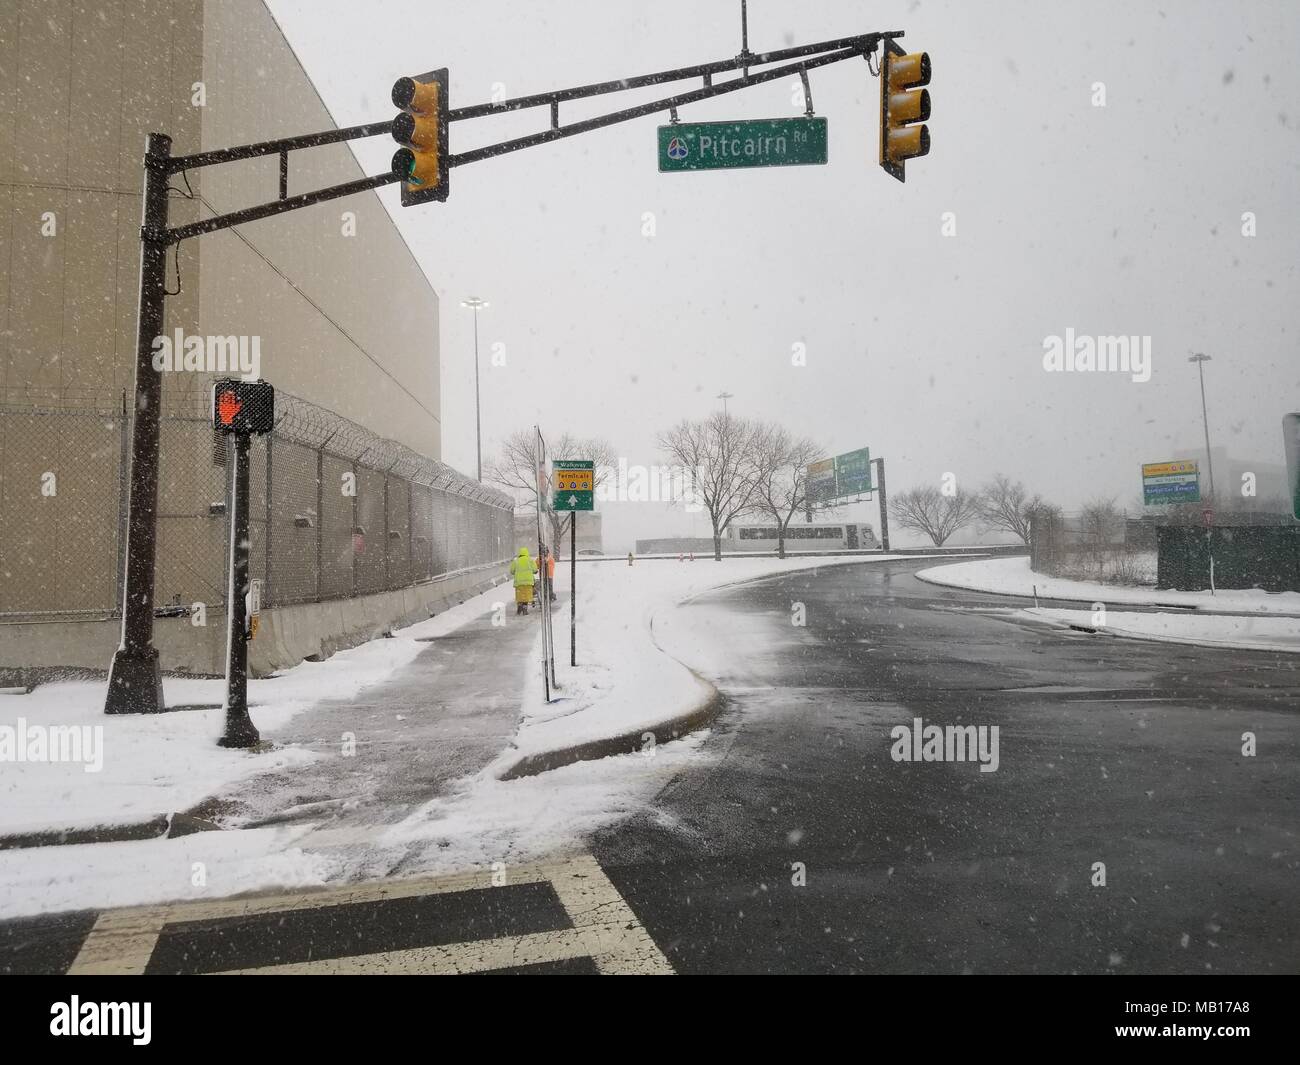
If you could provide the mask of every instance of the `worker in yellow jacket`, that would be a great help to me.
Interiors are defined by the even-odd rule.
[[[521,547],[516,558],[510,563],[509,574],[513,579],[517,608],[517,615],[527,615],[533,598],[534,587],[538,570],[537,562],[531,558],[527,547]]]

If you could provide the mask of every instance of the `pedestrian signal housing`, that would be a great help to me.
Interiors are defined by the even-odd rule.
[[[222,379],[214,382],[212,408],[213,424],[216,431],[233,434],[269,434],[274,426],[274,387],[265,381],[247,381],[239,379]]]

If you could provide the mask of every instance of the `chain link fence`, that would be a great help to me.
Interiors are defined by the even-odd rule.
[[[1051,507],[1044,507],[1032,516],[1030,534],[1031,569],[1036,572],[1071,579],[1122,584],[1154,584],[1156,577],[1156,557],[1154,537],[1143,522],[1128,517],[1122,510],[1099,508],[1068,514]]]
[[[278,392],[275,431],[253,441],[250,472],[250,577],[263,581],[263,604],[273,606],[347,598],[411,586],[455,571],[507,560],[512,555],[511,498],[315,404]],[[18,389],[0,390],[0,618],[119,615],[122,596],[130,443],[129,394],[69,389],[32,395]],[[229,534],[227,438],[211,429],[208,391],[165,393],[161,424],[155,601],[158,611],[182,613],[200,601],[210,610],[224,607]]]
[[[1048,506],[1033,515],[1031,526],[1031,570],[1053,576],[1108,583],[1180,587],[1208,587],[1208,551],[1201,548],[1211,542],[1224,544],[1221,553],[1234,575],[1224,580],[1247,581],[1222,587],[1264,587],[1277,591],[1294,583],[1292,554],[1296,524],[1290,515],[1270,509],[1214,509],[1209,502],[1162,508],[1161,514],[1141,513],[1135,516],[1112,506],[1094,505],[1069,514]],[[1212,536],[1206,520],[1213,524]]]

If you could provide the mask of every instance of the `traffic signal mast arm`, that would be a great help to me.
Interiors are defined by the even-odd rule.
[[[553,141],[701,101],[788,76],[800,76],[817,67],[875,53],[881,41],[903,36],[903,31],[885,31],[836,39],[762,53],[743,52],[733,58],[623,79],[607,81],[456,109],[448,109],[445,89],[437,96],[438,117],[444,124],[539,107],[550,108],[551,128],[537,133],[457,154],[446,153],[446,143],[422,146],[444,156],[447,169]],[[164,237],[167,244],[406,180],[411,159],[399,151],[392,171],[288,197],[288,159],[291,152],[380,135],[392,135],[404,143],[416,132],[404,116],[391,120],[168,158],[165,165],[168,174],[271,155],[280,155],[280,195],[277,200],[168,229]],[[562,103],[697,78],[704,82],[700,88],[567,125],[560,125],[559,108]],[[712,76],[740,70],[741,76],[716,84]],[[786,65],[759,70],[753,69],[779,63]]]
[[[677,108],[826,65],[874,53],[882,40],[903,36],[903,31],[888,31],[838,39],[764,53],[745,53],[730,59],[615,81],[611,81],[449,111],[450,122],[543,106],[551,108],[551,129],[449,157],[449,166],[467,164],[645,116]],[[703,78],[702,88],[564,126],[559,125],[558,107],[563,102],[690,79]],[[741,69],[743,76],[714,85],[712,75]],[[792,59],[800,61],[755,73],[750,68]]]

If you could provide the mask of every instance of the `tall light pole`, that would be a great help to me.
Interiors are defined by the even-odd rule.
[[[476,425],[476,446],[477,480],[482,482],[480,394],[479,385],[478,317],[479,309],[489,307],[489,302],[473,296],[461,301],[461,307],[471,308],[474,312],[475,391]]]
[[[1215,499],[1215,490],[1212,457],[1210,449],[1210,442],[1203,371],[1203,366],[1205,362],[1211,361],[1211,356],[1201,353],[1192,353],[1187,361],[1196,363],[1198,367],[1202,404],[1204,433],[1210,484],[1211,499]]]
[[[724,408],[724,418],[728,416],[727,409],[727,402],[730,398],[734,398],[734,394],[724,391],[718,394],[715,398],[722,400]]]

